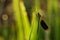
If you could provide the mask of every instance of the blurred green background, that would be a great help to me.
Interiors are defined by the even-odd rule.
[[[60,0],[0,0],[0,40],[60,40]],[[41,26],[41,25],[38,20],[38,17],[36,15],[38,12],[44,15],[42,15],[43,18],[42,19],[44,20],[48,27],[48,30],[44,30]]]

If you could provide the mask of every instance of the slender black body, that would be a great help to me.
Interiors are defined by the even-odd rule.
[[[48,29],[48,27],[46,23],[45,24],[44,20],[40,19],[41,17],[41,16],[38,12],[38,19],[42,27],[46,30]],[[41,21],[40,22],[40,20],[41,20]]]
[[[42,27],[46,30],[48,29],[48,27],[46,23],[45,24],[44,20],[40,20],[42,21],[40,22]]]

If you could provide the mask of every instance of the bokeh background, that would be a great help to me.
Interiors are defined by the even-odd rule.
[[[60,40],[60,0],[0,0],[0,40]],[[42,15],[43,13],[42,18],[44,20],[48,27],[48,30],[44,30],[43,28],[37,19],[39,18],[37,16],[36,18],[36,13],[39,13],[40,12]],[[19,7],[17,6],[20,5]],[[39,9],[40,11],[38,11]]]

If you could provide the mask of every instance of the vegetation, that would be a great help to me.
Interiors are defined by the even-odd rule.
[[[0,40],[60,40],[59,36],[60,38],[60,28],[59,30],[60,26],[59,28],[60,24],[60,20],[59,22],[60,18],[59,19],[60,15],[60,10],[59,12],[60,9],[58,0],[11,0],[3,1],[5,0],[2,1],[0,0],[0,5],[1,3],[2,7],[0,7],[0,12],[1,10],[0,15],[0,36],[1,34]],[[41,24],[41,20],[43,20],[46,24],[48,27],[47,31],[46,29],[45,31]],[[39,14],[41,16],[38,16],[38,12]]]

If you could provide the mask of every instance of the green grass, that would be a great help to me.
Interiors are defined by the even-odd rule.
[[[59,21],[60,19],[59,18],[60,16],[58,10],[58,1],[56,0],[47,0],[47,13],[46,11],[47,15],[43,15],[46,14],[42,11],[40,5],[41,7],[40,2],[40,0],[33,0],[33,2],[31,6],[32,6],[30,13],[33,14],[31,16],[31,20],[30,22],[27,14],[29,13],[26,11],[26,5],[25,7],[24,1],[20,0],[12,0],[13,6],[14,16],[16,23],[17,36],[17,40],[60,40],[59,36],[60,37],[59,33],[60,35],[60,31],[59,27],[60,29],[59,25],[60,27],[59,23],[60,25]],[[42,17],[48,16],[47,17],[47,19],[44,18],[44,20],[48,26],[50,28],[48,30],[44,30],[41,26],[39,22],[37,14],[40,13]],[[10,40],[16,40],[14,39],[15,37],[14,31],[16,30],[13,30],[13,28],[12,29],[12,33],[14,34],[11,38]],[[7,30],[6,29],[4,30],[5,36],[8,36],[7,31],[6,33]],[[8,23],[6,23],[3,25],[7,27],[8,25]],[[27,7],[29,7],[28,4]],[[12,28],[13,26],[15,25],[12,25]],[[8,38],[6,39],[8,40]],[[8,22],[8,21],[7,20],[7,22]],[[0,24],[0,26],[1,26],[1,25]]]

